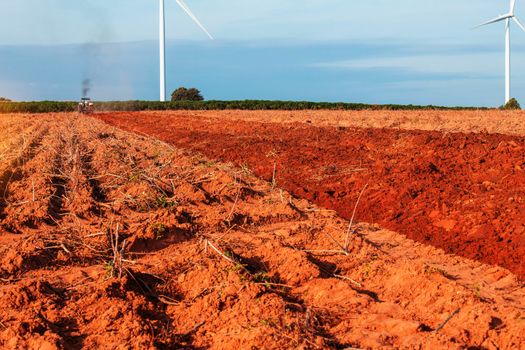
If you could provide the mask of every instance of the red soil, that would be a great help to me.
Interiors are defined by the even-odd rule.
[[[71,114],[0,116],[0,331],[0,349],[333,349],[352,348],[375,349],[521,349],[525,343],[525,288],[509,270],[446,254],[441,250],[417,243],[378,225],[354,224],[348,236],[348,223],[331,210],[322,209],[254,176],[246,167],[236,168],[171,146],[156,139],[126,132],[93,118]],[[348,239],[346,255],[339,247]]]
[[[321,206],[335,210],[346,219],[351,217],[359,193],[368,184],[357,209],[356,220],[375,223],[404,234],[417,241],[430,244],[455,254],[508,268],[521,278],[525,278],[525,137],[480,133],[448,133],[424,131],[322,127],[300,123],[274,123],[213,118],[213,112],[192,117],[190,113],[116,113],[99,115],[102,120],[131,131],[149,134],[178,146],[201,152],[211,158],[247,166],[264,179],[272,181],[274,161],[276,165],[276,183],[296,196],[310,200]]]

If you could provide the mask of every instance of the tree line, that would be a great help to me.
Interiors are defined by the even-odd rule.
[[[180,87],[171,93],[171,101],[167,102],[134,100],[130,101],[120,101],[94,102],[95,111],[135,111],[190,110],[225,110],[229,109],[238,110],[423,110],[462,110],[489,109],[474,107],[448,107],[429,105],[416,105],[384,104],[380,105],[372,104],[337,102],[284,101],[274,100],[233,100],[229,101],[211,100],[205,101],[200,91],[195,88]],[[76,111],[78,103],[67,101],[63,102],[55,101],[14,102],[0,96],[0,113],[37,113],[70,112]],[[519,103],[514,99],[508,105],[500,107],[506,109],[520,109]]]

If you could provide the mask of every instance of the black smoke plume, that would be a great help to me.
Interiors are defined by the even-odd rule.
[[[85,99],[87,97],[90,90],[91,83],[89,79],[85,79],[82,84],[82,94]]]

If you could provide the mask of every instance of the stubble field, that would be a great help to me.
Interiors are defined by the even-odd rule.
[[[469,348],[518,348],[525,343],[525,298],[523,258],[524,140],[519,136],[444,133],[440,131],[409,131],[401,124],[395,129],[367,129],[359,125],[336,125],[341,118],[321,122],[299,113],[268,120],[267,113],[220,112],[104,113],[93,118],[74,114],[4,115],[0,118],[0,304],[0,348],[167,348]],[[135,133],[130,133],[103,123],[101,119]]]

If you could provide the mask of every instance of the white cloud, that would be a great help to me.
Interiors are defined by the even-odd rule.
[[[491,75],[498,75],[503,72],[503,52],[499,53],[487,53],[480,52],[476,53],[454,54],[419,55],[395,57],[381,57],[323,62],[313,64],[312,67],[332,69],[354,70],[371,69],[397,69],[420,73],[478,74]],[[525,68],[525,54],[521,53],[514,53],[512,57],[514,61],[513,67],[515,71],[523,71]]]

